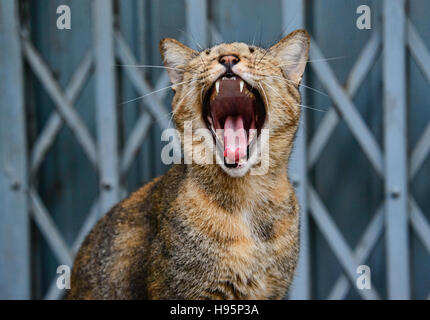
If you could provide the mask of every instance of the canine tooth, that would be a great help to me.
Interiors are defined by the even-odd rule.
[[[219,94],[219,81],[216,81],[215,85],[217,94]]]
[[[243,91],[244,83],[242,79],[240,82],[240,92],[242,92]]]
[[[226,77],[222,77],[222,80],[228,80],[228,78]]]

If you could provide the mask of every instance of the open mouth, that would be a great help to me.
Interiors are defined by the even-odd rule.
[[[257,139],[265,120],[266,112],[263,101],[258,91],[238,76],[230,73],[222,76],[213,84],[206,94],[204,100],[203,116],[207,126],[212,132],[216,146],[221,149],[224,157],[224,163],[227,167],[232,168],[240,167],[247,163],[250,149]]]

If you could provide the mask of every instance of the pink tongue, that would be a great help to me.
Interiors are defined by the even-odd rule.
[[[232,117],[233,116],[228,116],[225,121],[224,126],[224,145],[225,149],[224,152],[224,156],[229,164],[238,163],[240,159],[247,155],[247,141],[246,132],[244,128],[244,124],[242,116]]]

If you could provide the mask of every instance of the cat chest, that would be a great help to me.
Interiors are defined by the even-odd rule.
[[[256,227],[255,222],[250,219],[247,214],[225,217],[220,220],[221,214],[212,219],[206,219],[196,224],[197,219],[193,220],[193,227],[194,234],[193,239],[197,240],[193,247],[198,246],[202,251],[198,256],[205,260],[199,265],[205,266],[200,273],[203,282],[209,285],[202,286],[202,290],[215,291],[221,298],[232,299],[264,299],[273,295],[273,281],[280,281],[280,271],[284,268],[279,263],[282,259],[276,254],[285,250],[279,250],[282,243],[280,238],[269,241],[261,229],[267,229],[264,225]],[[210,256],[210,262],[205,259]]]
[[[228,298],[249,299],[263,299],[271,296],[273,288],[271,284],[272,279],[279,273],[279,269],[283,266],[279,266],[273,251],[273,243],[268,243],[261,238],[261,234],[256,234],[246,220],[245,224],[242,228],[241,232],[228,241],[214,244],[218,249],[218,253],[216,261],[216,268],[218,272],[214,274],[220,289],[226,294]]]
[[[214,286],[225,294],[227,299],[264,299],[271,295],[271,287],[269,279],[273,277],[273,271],[278,267],[274,261],[273,257],[269,256],[270,249],[264,244],[252,239],[244,238],[219,250],[219,254],[217,258],[216,273],[214,273]]]

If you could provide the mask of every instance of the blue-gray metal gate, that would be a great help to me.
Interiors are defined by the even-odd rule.
[[[102,214],[137,186],[165,169],[159,165],[160,130],[169,127],[169,105],[168,78],[165,72],[140,67],[147,61],[156,61],[161,25],[159,18],[167,24],[163,32],[178,37],[192,46],[203,46],[242,37],[237,30],[247,31],[249,39],[264,35],[263,26],[285,33],[304,26],[313,34],[308,70],[303,83],[320,88],[328,97],[304,89],[303,94],[303,116],[291,161],[290,175],[297,190],[301,206],[302,247],[298,272],[290,294],[292,299],[361,297],[365,299],[430,298],[429,262],[430,242],[429,218],[420,207],[411,190],[416,176],[426,163],[430,149],[430,119],[411,146],[409,118],[425,121],[430,112],[411,115],[415,87],[410,87],[411,68],[419,67],[426,81],[430,82],[430,50],[406,12],[417,12],[423,7],[430,9],[429,5],[417,0],[351,1],[307,1],[297,0],[271,1],[269,6],[257,1],[219,1],[189,0],[172,2],[139,0],[131,1],[96,0],[90,1],[48,1],[41,5],[27,1],[1,0],[0,5],[0,140],[0,298],[60,298],[65,292],[56,288],[55,264],[72,265],[73,257],[87,232]],[[369,201],[376,204],[374,212],[366,212],[364,221],[350,203],[351,210],[340,215],[331,213],[326,202],[337,202],[341,189],[327,201],[327,178],[318,163],[326,163],[325,154],[332,154],[331,161],[340,155],[331,153],[330,140],[341,123],[367,159],[372,181],[382,192],[371,200],[359,198],[356,203]],[[361,48],[348,74],[343,74],[341,80],[320,46],[334,41],[321,34],[329,21],[334,22],[333,10],[349,10],[350,24],[355,25],[356,9],[362,3],[372,8],[372,30],[361,31],[359,44],[347,33],[338,43],[347,48],[352,43]],[[53,46],[46,34],[92,30],[85,50],[65,52],[62,43]],[[381,122],[376,125],[356,104],[356,97],[366,82],[374,84],[371,77],[377,64],[381,70],[381,78],[368,91],[374,114],[379,114]],[[73,187],[70,208],[80,199],[90,205],[87,213],[76,212],[76,218],[60,212],[61,204],[51,210],[45,204]],[[55,31],[55,8],[64,2],[72,8],[72,31]],[[73,158],[80,151],[78,165],[61,169],[77,173],[61,178],[44,162],[55,163],[55,159]],[[356,289],[357,265],[370,264],[374,281],[371,290]],[[47,54],[44,42],[62,55],[62,64],[53,70],[47,60],[61,59]],[[422,176],[417,188],[421,198],[430,184]],[[70,58],[75,63],[66,79],[60,72]],[[146,98],[133,102],[133,107],[125,107],[120,103],[144,94]],[[341,229],[346,220],[359,223],[363,228]],[[319,115],[310,107],[320,108],[321,102],[333,104]],[[73,140],[74,147],[57,145],[59,138]],[[416,236],[427,252],[414,248],[412,235]],[[385,253],[385,262],[371,256],[374,250]],[[44,286],[38,277],[49,278],[51,285]],[[351,172],[359,181],[361,166]],[[327,263],[323,261],[326,254],[338,261]],[[47,12],[36,14],[32,11],[42,6]],[[172,29],[172,24],[183,26],[186,31]],[[327,172],[346,173],[334,167]],[[339,265],[335,273],[326,266]],[[53,105],[53,112],[46,111],[45,105]],[[253,26],[252,32],[238,22]],[[410,67],[412,58],[417,66]],[[355,184],[349,179],[346,186]]]

